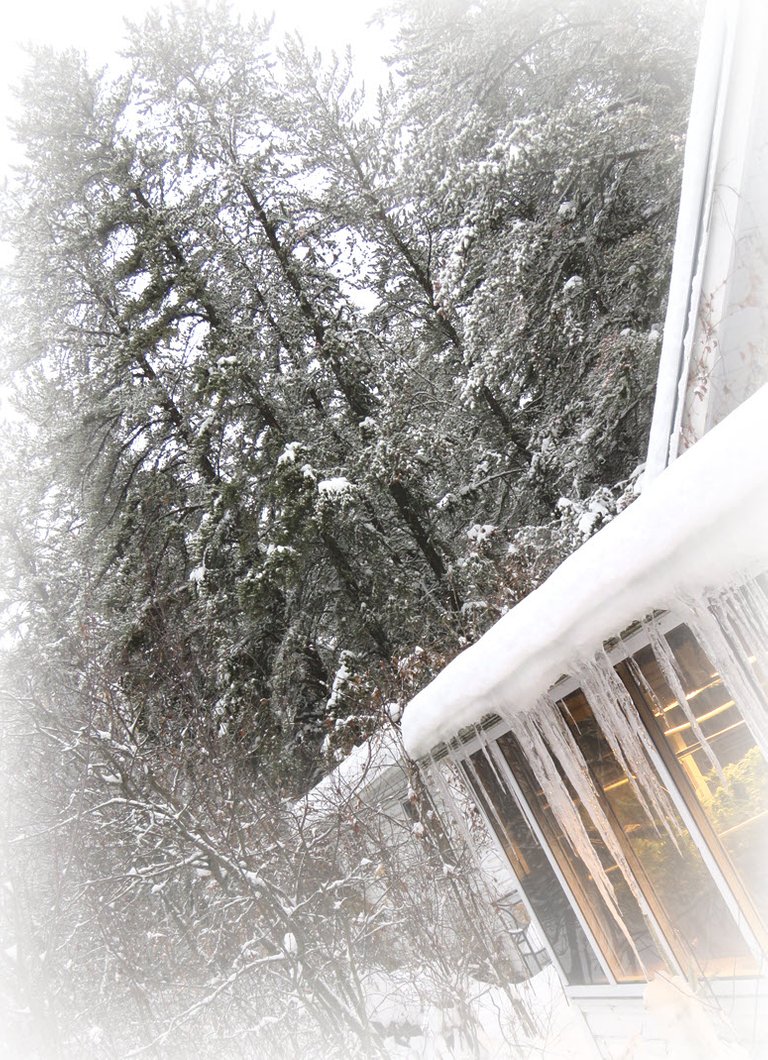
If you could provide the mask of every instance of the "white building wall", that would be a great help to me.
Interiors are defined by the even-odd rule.
[[[646,484],[768,379],[768,183],[765,178],[768,155],[768,6],[761,0],[712,0],[708,6],[692,104],[670,290],[645,479]]]
[[[746,1057],[760,1058],[768,1056],[768,983],[764,980],[745,979],[710,983],[710,998],[691,997],[684,982],[663,987],[655,996],[651,993],[613,990],[611,995],[571,997],[583,1015],[602,1060],[742,1060]]]

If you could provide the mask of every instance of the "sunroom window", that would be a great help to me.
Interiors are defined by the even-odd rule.
[[[465,772],[481,807],[508,859],[528,903],[555,955],[569,985],[587,985],[607,982],[607,978],[599,963],[568,897],[538,839],[524,817],[515,796],[501,777],[500,768],[484,750],[473,754],[464,765]]]
[[[541,702],[527,724],[538,729],[539,750],[526,744],[526,728],[509,716],[515,732],[502,733],[465,757],[465,771],[479,803],[505,851],[522,890],[570,985],[642,981],[663,970],[713,978],[754,975],[758,962],[734,916],[738,905],[741,926],[750,924],[752,941],[761,939],[759,914],[768,915],[768,766],[726,683],[688,628],[681,625],[663,635],[655,625],[648,630],[651,643],[616,664],[613,676],[628,730],[646,731],[641,757],[624,757],[616,731],[608,735],[602,726],[614,724],[604,702],[598,712],[589,679],[556,701]],[[739,643],[728,650],[747,670],[756,662]],[[530,759],[542,753],[552,759],[546,768]]]
[[[755,929],[767,937],[768,913],[768,765],[729,688],[725,685],[720,674],[686,626],[680,625],[666,635],[673,671],[665,676],[655,652],[645,647],[623,669],[623,677],[633,694],[646,725],[720,866],[725,871]],[[752,667],[757,660],[742,649],[740,654],[747,666]],[[669,683],[679,683],[674,691]]]
[[[711,975],[744,973],[754,970],[754,961],[700,853],[670,800],[664,820],[649,799],[641,801],[641,790],[631,783],[629,774],[618,762],[595,719],[585,695],[578,690],[563,699],[563,708],[600,794],[603,809],[619,840],[633,875],[670,949],[686,972]],[[657,970],[646,961],[647,971]]]

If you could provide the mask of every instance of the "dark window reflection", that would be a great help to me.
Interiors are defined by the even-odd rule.
[[[570,903],[538,841],[531,831],[521,812],[513,795],[500,784],[495,771],[481,750],[471,756],[471,767],[464,768],[488,819],[492,825],[547,939],[555,952],[569,985],[587,985],[607,982],[606,977],[595,957]]]
[[[579,810],[588,836],[613,887],[617,905],[626,929],[625,933],[608,907],[587,867],[574,851],[561,830],[548,802],[547,793],[540,788],[529,768],[516,741],[509,734],[499,738],[498,743],[541,827],[564,875],[613,973],[619,981],[640,981],[661,968],[667,968],[656,941],[621,871],[567,779],[563,779],[573,802]]]

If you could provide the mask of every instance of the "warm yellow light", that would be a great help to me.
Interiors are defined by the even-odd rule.
[[[721,684],[719,672],[709,675],[714,679],[705,685],[686,694],[686,699],[688,702],[703,692],[708,690]],[[663,708],[663,712],[665,713],[679,706],[679,701],[675,699]]]
[[[722,832],[718,833],[719,837],[721,838],[730,834],[736,832],[768,815],[768,809],[764,809],[751,817],[728,828]]]
[[[707,742],[711,743],[715,739],[735,729],[745,725],[744,718],[717,731],[707,737]],[[692,745],[687,746],[680,750],[676,750],[676,755],[681,762],[685,759],[690,757],[701,749],[701,744],[697,742]]]
[[[735,705],[735,700],[729,700],[716,708],[694,719],[700,724],[714,717]],[[690,728],[692,722],[688,721],[665,731],[665,735],[670,736]]]

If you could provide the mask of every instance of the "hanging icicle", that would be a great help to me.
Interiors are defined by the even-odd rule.
[[[444,776],[441,765],[443,760],[432,754],[419,764],[420,775],[425,786],[439,801],[439,809],[448,814],[458,831],[459,835],[466,845],[475,862],[479,863],[479,852],[477,842],[470,832],[467,819],[466,806],[462,806]]]
[[[632,873],[614,829],[609,822],[600,802],[600,798],[587,764],[555,701],[548,695],[540,700],[531,716],[538,727],[547,744],[558,760],[562,769],[597,830],[603,843],[622,874],[630,890],[642,911],[648,913],[647,903]]]
[[[768,755],[768,707],[765,694],[760,688],[747,660],[745,644],[751,644],[750,630],[754,630],[755,615],[743,598],[724,592],[702,601],[689,598],[684,601],[689,627],[720,676],[724,685],[737,701],[739,709],[767,757]],[[765,653],[764,642],[753,646]],[[758,602],[752,593],[752,602]]]
[[[627,941],[641,968],[643,963],[621,913],[613,886],[598,856],[579,812],[562,778],[555,762],[531,714],[518,712],[507,716],[511,729],[518,741],[536,781],[542,789],[556,822],[576,857],[580,859],[594,882],[608,910]]]
[[[709,743],[689,702],[683,684],[685,679],[669,644],[659,628],[657,619],[653,618],[643,623],[649,638],[650,645],[656,661],[667,684],[690,725],[691,730],[710,762],[714,770],[723,784],[727,783],[719,760]],[[695,606],[691,599],[689,608]],[[710,660],[714,662],[711,655]]]
[[[708,606],[734,650],[734,656],[740,661],[740,669],[750,687],[757,697],[757,711],[751,722],[751,727],[755,732],[759,742],[764,742],[761,737],[762,729],[768,729],[768,602],[763,585],[757,580],[750,579],[743,585],[709,598]]]
[[[741,586],[727,590],[710,598],[710,604],[724,606],[732,626],[739,634],[739,644],[748,657],[754,655],[763,672],[764,677],[768,678],[768,613],[768,599],[763,586],[759,580],[749,578]]]
[[[501,790],[507,793],[512,797],[524,820],[530,832],[534,835],[532,826],[528,816],[527,808],[521,804],[516,794],[501,775],[494,756],[491,752],[488,740],[482,730],[477,729],[477,733],[480,743],[479,751],[490,769],[495,781]],[[508,833],[508,822],[504,822],[500,816],[494,799],[486,784],[479,775],[471,756],[464,759],[464,764],[478,790],[485,792],[486,796],[486,802],[493,818],[502,834]]]
[[[653,764],[653,745],[650,737],[638,720],[636,709],[627,690],[604,651],[599,651],[595,657],[577,676],[597,722],[649,819],[658,833],[660,822],[679,851],[677,828],[672,824],[678,820],[672,801]]]

